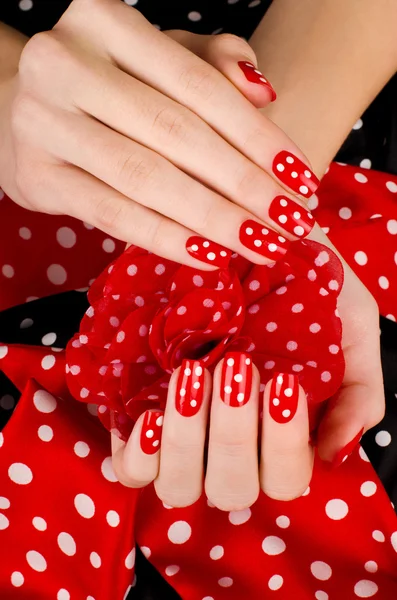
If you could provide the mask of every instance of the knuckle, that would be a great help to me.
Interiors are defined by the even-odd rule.
[[[182,71],[180,75],[180,82],[184,91],[202,101],[205,101],[211,98],[216,93],[220,79],[220,75],[214,68],[202,61],[195,63],[184,69]]]
[[[257,196],[259,189],[262,196],[264,191],[266,190],[266,175],[259,168],[244,161],[240,168],[235,171],[236,193],[240,198],[248,198]]]
[[[167,144],[171,141],[173,145],[178,145],[186,140],[187,135],[189,131],[196,131],[198,119],[193,117],[188,109],[180,109],[176,110],[172,108],[165,107],[158,110],[153,120],[152,128],[154,129],[156,136],[160,137],[160,140]]]
[[[226,48],[227,50],[231,49],[234,52],[240,53],[247,56],[251,61],[255,59],[255,53],[251,47],[245,39],[237,35],[230,33],[224,33],[212,36],[210,42],[213,48],[220,49]]]
[[[129,190],[136,191],[142,188],[142,186],[147,185],[154,181],[159,170],[159,166],[155,160],[148,160],[140,156],[136,153],[130,153],[123,156],[118,160],[116,167],[117,175],[127,185]]]
[[[94,225],[99,229],[113,232],[119,230],[119,224],[122,222],[124,213],[122,203],[113,197],[104,197],[98,201],[95,207],[94,214]]]
[[[22,76],[40,72],[50,59],[56,58],[60,55],[61,43],[50,31],[46,31],[35,34],[26,44],[21,54],[19,65],[19,72]]]
[[[14,135],[18,136],[23,135],[24,137],[27,126],[31,123],[35,121],[36,115],[36,104],[32,99],[30,95],[24,92],[19,92],[15,97],[12,103],[10,115],[10,125]]]

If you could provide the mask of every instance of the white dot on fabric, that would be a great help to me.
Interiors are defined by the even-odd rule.
[[[8,528],[9,524],[9,519],[4,515],[0,513],[0,530],[4,530]]]
[[[47,355],[42,359],[41,364],[41,366],[43,370],[49,370],[55,365],[56,359],[54,355]]]
[[[384,276],[380,276],[378,280],[379,285],[382,289],[386,289],[385,290],[389,288],[389,280]]]
[[[367,571],[371,573],[375,573],[378,569],[378,566],[376,562],[374,561],[367,561],[364,566],[364,567]]]
[[[156,265],[155,269],[155,273],[158,275],[162,275],[165,271],[165,265],[161,263],[160,263]]]
[[[378,590],[378,586],[374,582],[367,580],[361,580],[355,584],[354,589],[355,594],[360,598],[368,598],[374,596]]]
[[[2,345],[4,346],[0,346],[0,359],[4,358],[7,355],[8,351],[8,346]]]
[[[6,394],[0,398],[0,407],[4,409],[5,410],[10,410],[14,407],[15,403],[14,397],[9,394]]]
[[[101,564],[101,559],[98,553],[94,552],[91,552],[90,555],[89,559],[91,564],[94,568],[100,568]]]
[[[332,570],[330,566],[326,563],[322,561],[315,561],[311,564],[310,569],[314,577],[320,580],[324,581],[328,580],[331,576],[332,574]]]
[[[20,324],[20,329],[26,329],[32,326],[34,322],[33,321],[31,318],[25,318]]]
[[[397,531],[391,535],[391,543],[395,552],[397,553]]]
[[[75,443],[74,447],[74,451],[77,456],[83,458],[87,457],[90,451],[90,448],[86,442],[80,441]]]
[[[339,215],[341,219],[347,220],[351,218],[352,214],[352,212],[350,208],[348,207],[342,207],[339,211]]]
[[[329,352],[332,354],[337,354],[339,351],[339,346],[335,345],[336,344],[331,344],[329,347]]]
[[[262,543],[262,549],[266,554],[274,556],[274,555],[278,555],[285,551],[286,545],[284,541],[280,538],[276,536],[267,536]]]
[[[357,130],[363,127],[363,121],[360,117],[353,126],[352,130]]]
[[[379,542],[383,542],[385,541],[385,537],[383,533],[379,530],[374,530],[372,533],[372,535],[373,539]]]
[[[178,315],[182,315],[186,313],[187,312],[187,308],[185,306],[182,306],[178,307],[177,311],[176,311]]]
[[[24,581],[24,577],[22,573],[17,571],[16,571],[11,574],[11,582],[14,587],[19,587],[23,585]]]
[[[34,517],[32,521],[33,526],[39,531],[45,531],[47,528],[47,524],[45,520],[43,518],[39,517]]]
[[[172,543],[177,544],[184,544],[190,539],[192,532],[190,525],[185,521],[176,521],[169,527],[168,532],[168,538]]]
[[[42,338],[42,344],[46,346],[50,346],[53,345],[57,338],[57,337],[56,333],[52,332],[51,333],[45,334]]]
[[[34,393],[33,398],[33,403],[36,408],[39,412],[46,413],[51,413],[55,410],[57,406],[57,402],[55,398],[50,393],[45,390],[39,390]]]
[[[233,579],[229,577],[223,577],[218,580],[218,584],[222,587],[229,587],[233,585]]]
[[[360,166],[361,168],[370,169],[372,165],[372,163],[370,159],[366,158],[360,161]]]
[[[9,467],[8,472],[9,478],[15,483],[21,485],[26,485],[30,483],[33,479],[33,474],[30,468],[26,465],[22,463],[14,463]]]
[[[4,442],[4,436],[2,432],[0,432],[0,447],[2,447]]]
[[[389,219],[386,226],[387,228],[387,230],[390,234],[395,235],[397,234],[397,220],[393,219]]]
[[[112,527],[116,527],[118,526],[120,522],[120,518],[119,514],[115,511],[113,510],[109,510],[106,515],[106,520],[108,524]]]
[[[115,240],[109,239],[111,238],[107,238],[103,241],[102,245],[102,249],[107,253],[112,253],[116,249],[116,245],[114,241]]]
[[[219,545],[212,547],[209,554],[211,559],[214,560],[218,560],[224,556],[224,548],[221,546]]]
[[[291,310],[292,310],[293,313],[301,313],[304,308],[303,304],[299,303],[293,305]]]
[[[25,227],[21,227],[19,230],[19,235],[22,239],[27,240],[29,240],[32,236],[31,230],[29,228]]]
[[[80,493],[75,496],[74,500],[74,504],[77,511],[81,516],[88,519],[93,517],[95,513],[95,505],[92,499],[86,494]]]
[[[170,565],[165,568],[165,574],[168,576],[172,576],[176,574],[180,571],[180,567],[177,565]]]
[[[36,551],[32,550],[27,552],[26,559],[30,567],[34,570],[38,572],[44,572],[47,567],[47,563],[43,555]]]
[[[202,15],[197,11],[192,11],[188,13],[188,19],[194,22],[200,21],[202,17]]]
[[[278,575],[274,575],[269,579],[268,584],[269,589],[275,591],[281,588],[283,584],[283,580],[282,576]]]
[[[376,483],[372,481],[366,481],[361,485],[360,490],[361,494],[366,497],[369,497],[375,494],[377,487]]]
[[[57,600],[70,600],[70,593],[65,589],[63,588],[59,590],[57,594]]]
[[[127,269],[127,274],[130,276],[135,276],[138,270],[137,266],[134,264],[130,264]]]
[[[363,266],[367,264],[368,260],[368,258],[365,252],[363,251],[357,251],[354,255],[354,259],[357,264],[361,266]]]
[[[315,265],[320,267],[321,266],[322,266],[329,262],[330,258],[330,256],[328,252],[326,251],[321,251],[318,255],[315,260]]]
[[[278,517],[277,516],[276,523],[279,527],[284,529],[289,527],[290,523],[290,519],[287,516],[283,515]]]
[[[230,511],[228,517],[230,523],[234,525],[240,525],[246,523],[250,518],[252,513],[250,508],[234,511]]]
[[[66,282],[67,278],[67,273],[65,269],[61,265],[57,264],[53,264],[48,267],[47,272],[47,276],[50,282],[56,285],[62,285]]]
[[[276,330],[277,328],[277,323],[273,322],[270,322],[266,324],[266,329],[268,332],[272,332]]]
[[[51,427],[47,425],[43,425],[38,428],[38,436],[42,441],[47,442],[51,441],[53,437],[53,431]]]
[[[354,177],[356,181],[360,183],[364,183],[368,182],[368,179],[364,174],[360,173],[355,173]]]
[[[0,509],[8,509],[10,506],[10,501],[6,498],[2,496],[0,496]]]
[[[129,553],[126,558],[125,561],[125,567],[128,569],[133,569],[133,568],[135,564],[136,553],[135,546]]]
[[[369,459],[364,450],[360,445],[359,450],[359,455],[362,460],[366,462],[369,462]]]
[[[388,446],[391,442],[391,435],[388,431],[384,430],[380,430],[375,436],[375,441],[379,446],[384,447]]]
[[[4,265],[2,268],[2,274],[7,278],[11,278],[13,277],[15,273],[14,268],[10,265]]]
[[[331,380],[331,373],[327,371],[323,371],[325,372],[322,372],[320,377],[323,382],[327,382]]]
[[[287,287],[285,286],[281,286],[281,287],[277,289],[275,293],[278,295],[281,295],[287,292]]]
[[[286,346],[289,351],[295,351],[297,349],[298,345],[296,341],[291,341],[287,342]]]
[[[61,246],[65,248],[69,248],[73,247],[76,243],[77,237],[75,233],[71,228],[67,227],[62,227],[57,230],[56,234],[56,238],[58,242]]]
[[[316,272],[312,269],[308,271],[308,279],[311,281],[315,281],[317,277],[317,276]]]
[[[57,542],[60,549],[65,555],[70,556],[74,556],[76,553],[76,543],[73,537],[69,534],[65,532],[61,532],[57,538]]]
[[[325,511],[328,517],[333,520],[340,520],[346,517],[348,513],[349,509],[347,503],[340,499],[333,499],[328,501],[325,507]]]
[[[265,369],[269,370],[270,369],[274,368],[275,364],[275,362],[271,360],[270,361],[266,361],[264,365]]]
[[[392,181],[388,181],[387,183],[386,181],[386,186],[389,191],[393,193],[397,193],[397,183]]]
[[[316,600],[329,600],[329,597],[327,593],[323,591],[319,590],[317,592],[316,590],[315,596]]]

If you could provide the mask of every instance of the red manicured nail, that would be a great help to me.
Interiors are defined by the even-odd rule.
[[[297,409],[299,396],[299,387],[298,378],[296,375],[285,373],[276,373],[273,377],[270,391],[269,406],[269,411],[272,418],[279,423],[286,423],[293,419]]]
[[[161,439],[163,420],[163,412],[159,411],[147,410],[144,417],[140,441],[142,451],[146,454],[154,454],[159,450]]]
[[[253,220],[247,220],[240,227],[239,237],[242,244],[248,248],[262,255],[275,261],[279,260],[287,251],[290,243],[283,236]]]
[[[274,198],[269,207],[269,215],[277,224],[282,226],[287,231],[292,234],[302,238],[307,236],[313,228],[315,221],[311,213],[291,199],[281,195]]]
[[[195,258],[202,261],[216,266],[220,268],[227,268],[232,255],[231,251],[221,245],[214,242],[198,236],[192,236],[187,240],[186,247],[189,254]]]
[[[298,158],[291,153],[286,151],[281,151],[276,156],[273,162],[273,172],[279,179],[283,183],[299,194],[305,197],[310,197],[317,189],[320,182],[313,172]]]
[[[199,361],[186,359],[182,363],[176,387],[176,408],[181,415],[188,417],[197,414],[201,406],[203,400],[204,382],[204,370]]]
[[[364,432],[364,428],[362,428],[358,434],[345,446],[340,450],[336,454],[331,464],[331,468],[336,468],[340,466],[349,456],[355,449],[361,439]]]
[[[247,403],[250,397],[252,384],[252,360],[247,354],[239,352],[230,352],[225,355],[222,369],[220,391],[220,398],[228,405],[234,407],[242,406]]]
[[[239,61],[238,64],[241,69],[249,82],[260,84],[267,88],[271,94],[271,101],[273,102],[277,97],[276,93],[274,89],[270,83],[264,76],[256,67],[255,65],[249,62],[243,61]]]

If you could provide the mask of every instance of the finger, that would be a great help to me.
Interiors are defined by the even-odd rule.
[[[341,465],[356,448],[364,432],[377,424],[384,417],[385,403],[382,373],[380,361],[379,334],[374,323],[378,323],[378,318],[372,320],[370,314],[363,312],[368,323],[361,323],[360,332],[355,343],[344,348],[346,371],[342,387],[335,396],[328,404],[326,412],[320,424],[317,439],[318,453],[320,458],[328,462],[331,468],[335,468]],[[355,326],[351,324],[346,326],[347,334],[351,333],[348,329]]]
[[[228,78],[253,105],[258,108],[263,108],[276,99],[276,93],[270,82],[266,78],[258,69],[256,56],[254,51],[244,39],[233,34],[201,35],[182,30],[168,30],[162,32],[173,39],[211,65]]]
[[[273,228],[263,220],[253,219],[251,213],[224,198],[188,176],[163,157],[91,119],[81,115],[61,113],[55,109],[46,110],[37,105],[33,111],[36,117],[25,126],[25,143],[40,144],[53,156],[73,164],[104,181],[108,186],[117,190],[127,197],[161,214],[223,247],[217,249],[217,261],[205,261],[220,267],[219,260],[230,257],[230,253],[224,254],[226,247],[254,262],[263,264],[280,259],[288,249],[289,242],[283,230],[274,222]],[[296,206],[303,215],[303,209],[289,199],[278,197],[276,213],[281,215],[287,210],[279,203],[286,202]],[[185,264],[186,246],[180,246],[178,253],[174,258]],[[52,135],[41,141],[43,126],[51,128]],[[63,208],[69,215],[71,210],[80,210],[79,206],[69,208],[70,198]],[[193,255],[202,261],[209,253]],[[299,227],[298,234],[305,235],[304,227]],[[93,223],[88,214],[84,220]],[[123,238],[113,232],[116,237]]]
[[[89,174],[75,167],[68,165],[46,165],[45,169],[40,165],[40,181],[34,180],[35,185],[29,186],[30,176],[26,182],[26,191],[31,201],[40,211],[61,214],[67,214],[92,225],[118,239],[144,248],[162,257],[203,270],[211,270],[211,265],[222,266],[222,260],[228,262],[224,255],[230,258],[230,252],[217,244],[194,235],[194,233],[157,213],[132,201]],[[54,210],[54,198],[57,202],[57,211]],[[190,244],[191,254],[185,249]],[[188,241],[194,239],[194,243]],[[206,257],[211,253],[210,258]]]
[[[209,400],[211,389],[211,378],[208,371],[204,370],[200,361],[185,359],[180,368],[173,373],[170,382],[167,401],[162,441],[162,447],[159,474],[154,484],[158,497],[166,504],[173,507],[183,507],[191,505],[201,496],[203,481],[204,450]]]
[[[269,497],[279,500],[289,500],[299,497],[308,487],[312,474],[314,456],[312,447],[309,442],[309,423],[306,396],[304,391],[299,385],[298,376],[285,373],[279,373],[274,375],[272,379],[266,386],[264,394],[260,474],[261,488]]]
[[[218,508],[226,511],[246,509],[255,502],[259,494],[258,459],[258,408],[259,374],[249,355],[239,352],[231,352],[218,364],[214,372],[207,468],[205,482],[206,497]]]
[[[114,435],[111,436],[112,448],[112,462],[115,473],[119,481],[125,486],[135,488],[140,488],[145,486],[154,481],[158,473],[159,467],[159,461],[163,419],[163,411],[155,410],[147,410],[138,419],[127,442],[126,443]]]
[[[103,15],[91,23],[87,22],[82,30],[80,12],[74,20],[72,10],[66,18],[75,29],[74,33],[76,37],[80,34],[83,47],[87,44],[87,39],[99,38],[105,46],[110,58],[120,69],[192,111],[235,148],[291,190],[308,198],[317,188],[319,182],[307,165],[307,160],[286,134],[257,110],[226,77],[209,64],[156,29],[137,11],[131,10],[122,3],[115,3],[108,1],[107,6],[112,19],[111,36],[109,32],[108,21]],[[109,117],[123,116],[124,123],[137,119],[133,111],[120,110],[120,105],[114,110],[108,109],[107,85],[102,85],[100,93],[91,98],[88,108],[82,105],[87,98],[76,84],[73,89],[78,105],[88,112],[92,106]],[[226,177],[228,171],[223,171],[221,176]],[[88,75],[85,67],[83,73]]]

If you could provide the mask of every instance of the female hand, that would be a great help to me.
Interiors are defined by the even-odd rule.
[[[259,393],[259,374],[249,355],[241,352],[232,352],[225,355],[215,369],[213,379],[197,360],[186,360],[171,376],[165,412],[147,410],[138,420],[126,444],[112,434],[113,467],[118,478],[124,485],[139,488],[153,482],[158,496],[166,504],[173,507],[184,507],[192,504],[201,496],[204,486],[207,499],[222,511],[239,510],[251,506],[257,499],[260,488],[270,497],[282,500],[292,499],[302,495],[310,482],[313,463],[313,449],[309,442],[309,427],[306,395],[298,383],[298,376],[291,374],[277,374],[266,386],[264,393]],[[208,419],[209,425],[208,455],[205,466],[204,452]],[[259,427],[260,458],[258,462],[258,425]],[[263,412],[262,423],[258,424],[258,414]]]
[[[246,42],[234,36],[202,36],[208,60],[201,59],[197,50],[204,45],[197,40],[195,53],[154,27],[136,10],[116,0],[74,0],[53,30],[36,35],[24,46],[17,74],[8,87],[0,119],[0,133],[3,146],[0,161],[0,181],[7,194],[24,207],[49,213],[66,214],[79,218],[122,240],[141,246],[162,256],[197,268],[210,269],[210,265],[219,266],[229,258],[226,248],[239,253],[254,262],[265,263],[285,253],[289,240],[305,236],[315,222],[300,200],[293,201],[290,191],[309,198],[319,182],[304,162],[305,158],[287,136],[254,107],[267,105],[273,95],[272,88],[255,68],[255,55]],[[271,203],[280,194],[289,199],[293,208],[288,222],[278,220],[279,202]]]

